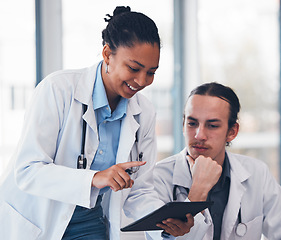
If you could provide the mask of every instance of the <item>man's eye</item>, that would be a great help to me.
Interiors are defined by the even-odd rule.
[[[211,124],[210,123],[209,128],[218,128],[220,126],[212,124]]]
[[[187,125],[191,127],[193,127],[197,126],[197,123],[193,122],[188,122]]]

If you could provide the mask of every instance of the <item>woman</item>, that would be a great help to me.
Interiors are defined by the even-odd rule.
[[[107,239],[109,234],[111,239],[119,239],[120,220],[122,206],[127,216],[137,219],[157,208],[163,204],[153,190],[151,173],[156,155],[155,124],[155,114],[149,101],[138,92],[153,82],[154,74],[158,67],[160,51],[160,41],[156,25],[151,19],[141,13],[131,12],[129,7],[117,7],[113,15],[106,19],[108,25],[102,33],[103,41],[103,61],[87,69],[59,71],[48,76],[37,86],[31,106],[26,113],[25,125],[11,168],[4,177],[0,189],[0,239],[42,239],[46,240],[69,239]],[[174,220],[164,226],[165,231],[176,236],[190,230],[193,218],[189,217],[189,222],[185,223]]]

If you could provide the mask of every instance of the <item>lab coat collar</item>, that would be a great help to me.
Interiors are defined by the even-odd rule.
[[[188,163],[186,158],[187,150],[185,147],[178,155],[177,158],[178,158],[175,162],[174,172],[173,177],[173,185],[175,185],[182,186],[182,187],[190,189],[191,188],[192,180],[191,174],[190,172]]]
[[[132,147],[135,141],[135,135],[139,127],[137,119],[142,110],[138,102],[138,92],[132,98],[128,99],[128,104],[127,108],[126,117],[122,119],[120,136],[120,140],[117,154],[116,159],[116,163],[125,162],[127,161]],[[97,137],[98,136],[96,119],[95,114],[93,107],[92,95],[95,79],[97,69],[99,62],[91,67],[81,70],[81,76],[77,84],[76,89],[74,93],[74,98],[78,101],[88,106],[86,113],[83,116],[83,118],[95,133]]]
[[[237,157],[238,156],[240,156],[229,152],[226,152],[227,156],[228,155],[230,165],[231,177],[231,181],[232,179],[232,175],[235,175],[237,179],[240,183],[242,183],[248,179],[251,175],[247,169],[243,166]]]
[[[88,68],[82,69],[81,74],[81,76],[77,84],[74,94],[74,99],[83,104],[87,105],[88,107],[86,112],[83,116],[83,118],[87,123],[94,131],[97,136],[97,128],[96,119],[93,107],[92,94],[94,85],[96,78],[96,74],[97,68],[99,63],[96,64]]]
[[[95,132],[97,132],[96,125],[96,121],[94,112],[93,108],[92,95],[94,85],[96,78],[96,73],[99,62],[91,67],[88,68],[83,71],[80,80],[78,81],[76,89],[74,93],[74,97],[75,99],[83,104],[86,104],[88,107],[86,114],[83,116],[86,121]],[[139,114],[141,113],[141,109],[138,103],[136,94],[128,101],[127,118],[133,120],[134,116]],[[127,122],[127,119],[123,121]],[[138,125],[137,128],[139,127]],[[135,131],[134,129],[133,132]]]
[[[177,158],[179,158],[175,163],[174,171],[177,173],[173,175],[173,184],[175,185],[182,186],[188,188],[190,188],[192,183],[192,177],[190,172],[188,163],[186,159],[187,149],[185,148],[178,154]],[[227,153],[229,159],[230,167],[231,182],[236,182],[237,184],[241,184],[245,181],[250,177],[250,173],[243,166],[240,162],[240,161],[236,159],[235,155],[229,152],[225,152]],[[186,174],[186,170],[188,167],[188,174]]]
[[[74,94],[74,98],[80,102],[87,105],[92,105],[92,94],[95,81],[97,68],[99,63],[96,64],[83,70],[80,78],[77,84]]]

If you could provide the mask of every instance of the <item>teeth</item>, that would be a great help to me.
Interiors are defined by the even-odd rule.
[[[136,91],[138,89],[133,87],[127,83],[126,84],[131,90]]]

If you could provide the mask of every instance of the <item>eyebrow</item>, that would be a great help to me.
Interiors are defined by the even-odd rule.
[[[197,121],[198,120],[190,116],[189,116],[186,118],[193,121]]]
[[[219,119],[210,119],[208,120],[206,121],[210,123],[215,122],[223,122]],[[198,121],[198,120],[190,116],[186,118],[193,121]]]
[[[140,67],[145,68],[145,65],[142,64],[137,61],[134,60],[130,60],[130,61],[135,63],[139,65]],[[159,66],[154,67],[150,68],[151,69],[158,69]]]

